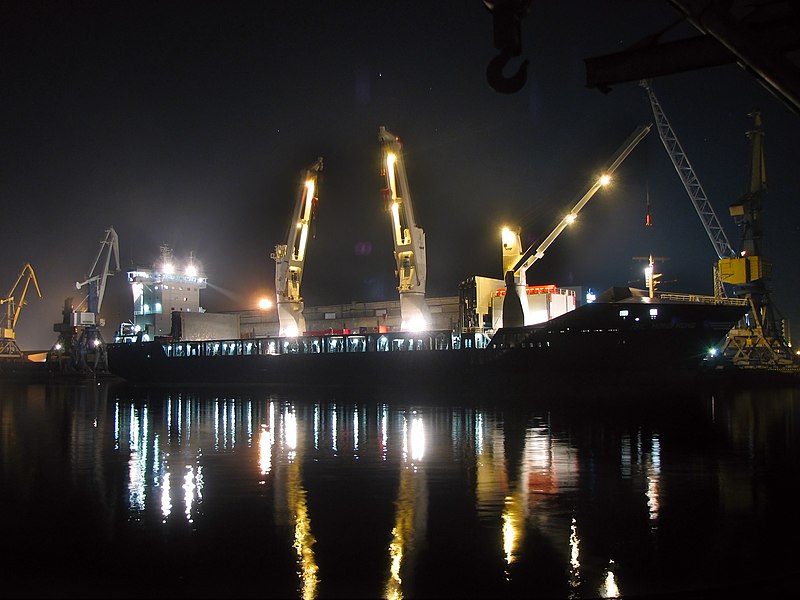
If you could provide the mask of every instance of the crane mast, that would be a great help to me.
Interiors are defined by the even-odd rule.
[[[317,200],[316,192],[318,175],[323,167],[323,160],[320,156],[315,163],[304,172],[300,186],[300,192],[291,217],[286,238],[286,243],[275,246],[275,251],[270,255],[276,261],[275,281],[280,333],[283,336],[296,336],[305,332],[306,326],[303,314],[303,303],[300,291],[311,224],[314,217]]]
[[[401,330],[422,330],[427,328],[431,321],[430,312],[425,300],[427,270],[425,247],[425,233],[417,224],[407,178],[400,139],[381,126],[379,130],[379,139],[382,150],[382,174],[385,178],[386,186],[383,192],[392,223],[392,233],[400,299]]]
[[[54,324],[53,328],[59,335],[48,356],[52,368],[64,372],[102,372],[108,369],[105,345],[100,329],[104,323],[100,316],[106,289],[107,279],[116,271],[120,271],[118,235],[112,226],[105,231],[105,238],[101,241],[100,248],[85,281],[76,283],[76,290],[87,287],[87,295],[75,309],[72,304],[72,298],[65,298],[62,322]],[[112,255],[114,259],[114,272],[111,268]]]
[[[535,262],[543,257],[545,252],[566,227],[575,221],[578,214],[600,188],[608,184],[611,176],[637,145],[650,131],[652,124],[646,124],[639,127],[625,140],[605,167],[598,178],[594,180],[586,191],[538,247],[531,246],[512,263],[507,255],[515,248],[521,248],[518,233],[515,240],[512,234],[504,232],[503,243],[504,256],[503,261],[506,290],[503,306],[503,327],[516,327],[529,324],[525,304],[522,299],[526,297],[526,280],[525,273]]]
[[[2,322],[0,326],[0,359],[17,359],[23,356],[16,342],[16,326],[22,308],[25,304],[25,298],[31,282],[32,281],[39,297],[42,297],[35,273],[30,263],[25,263],[16,281],[5,298],[0,298],[0,304],[6,306],[5,314],[1,316]],[[18,287],[23,280],[25,280],[19,296],[15,296]]]

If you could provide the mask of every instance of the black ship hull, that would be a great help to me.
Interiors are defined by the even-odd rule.
[[[108,346],[109,371],[133,384],[167,384],[184,385],[207,384],[325,385],[368,384],[385,385],[503,383],[523,384],[550,381],[613,381],[618,377],[648,378],[655,375],[670,378],[692,374],[709,366],[709,351],[723,341],[726,334],[744,314],[746,306],[716,303],[676,302],[645,298],[630,298],[626,301],[588,304],[542,324],[498,331],[486,347],[476,347],[475,339],[440,331],[420,333],[376,333],[234,340],[117,343]]]

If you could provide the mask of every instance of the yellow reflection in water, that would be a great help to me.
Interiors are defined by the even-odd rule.
[[[397,499],[395,503],[395,521],[392,531],[392,537],[389,547],[389,574],[385,589],[384,597],[391,600],[399,600],[403,598],[402,573],[405,561],[412,555],[415,545],[415,540],[424,524],[420,522],[426,518],[425,504],[427,496],[424,484],[424,474],[418,469],[425,453],[425,434],[423,418],[415,413],[412,417],[410,426],[406,416],[403,422],[403,455],[404,463],[400,473]]]
[[[506,563],[511,564],[515,559],[521,536],[521,529],[524,519],[524,511],[521,505],[521,501],[520,494],[506,496],[502,518],[503,525],[502,527],[503,545]]]
[[[300,592],[303,599],[309,600],[316,598],[319,584],[318,569],[313,548],[316,541],[311,531],[311,522],[306,499],[306,491],[302,486],[300,462],[298,455],[298,432],[296,415],[293,410],[288,410],[284,413],[283,424],[283,437],[288,451],[287,480],[287,501],[294,520],[294,536],[293,547],[297,555],[298,565],[298,574],[301,586]]]
[[[576,519],[573,516],[571,524],[569,541],[570,553],[569,582],[569,598],[577,598],[580,584],[580,539],[578,535]]]
[[[601,598],[618,598],[622,596],[613,570],[614,568],[614,561],[610,559],[609,565],[604,572],[604,577],[598,593]]]

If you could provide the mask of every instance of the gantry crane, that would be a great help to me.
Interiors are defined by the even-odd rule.
[[[110,269],[112,254],[115,260],[115,272],[120,270],[119,260],[118,237],[114,228],[110,227],[101,243],[99,251],[86,280],[82,282],[76,282],[76,290],[87,287],[87,295],[76,308],[72,304],[72,298],[65,299],[62,322],[54,325],[53,330],[59,333],[59,337],[49,352],[48,361],[52,369],[60,372],[101,373],[107,370],[107,354],[100,328],[104,323],[100,316],[108,277],[113,274]]]
[[[566,227],[575,221],[578,214],[600,188],[608,184],[612,175],[628,155],[649,132],[653,124],[647,124],[637,128],[620,147],[604,169],[599,177],[595,179],[587,190],[538,247],[531,246],[524,252],[515,257],[514,254],[521,249],[519,233],[506,229],[503,234],[503,263],[506,292],[503,304],[503,327],[517,327],[528,324],[528,313],[521,298],[526,298],[526,271],[538,260],[543,257],[545,252]]]
[[[653,90],[651,82],[643,79],[639,84],[646,89],[662,142],[685,188],[717,254],[718,260],[713,269],[715,298],[721,299],[726,296],[724,283],[732,285],[735,296],[745,299],[750,307],[742,322],[728,333],[722,353],[737,366],[749,368],[779,368],[793,366],[792,353],[784,337],[769,296],[772,267],[762,254],[762,238],[761,216],[766,188],[763,126],[760,113],[753,113],[756,127],[747,134],[752,143],[750,189],[741,200],[731,205],[730,213],[742,228],[742,251],[736,252],[732,247]]]
[[[402,153],[402,145],[398,137],[387,131],[382,125],[379,130],[379,139],[382,150],[381,170],[387,186],[383,191],[387,209],[391,214],[395,262],[399,283],[398,287],[401,313],[401,329],[405,331],[424,330],[431,322],[430,312],[425,299],[427,271],[425,245],[425,233],[417,224]]]
[[[16,281],[5,298],[0,298],[0,305],[5,305],[6,311],[0,315],[1,322],[0,327],[0,360],[13,359],[22,359],[22,353],[16,342],[16,327],[22,307],[26,304],[25,297],[32,281],[40,299],[42,295],[33,268],[29,263],[25,263]],[[15,295],[19,284],[25,279],[18,296]]]
[[[303,314],[303,302],[300,289],[306,257],[306,252],[311,223],[315,215],[317,178],[323,167],[323,160],[320,156],[314,164],[305,171],[302,177],[299,196],[290,220],[285,244],[276,245],[271,257],[276,261],[275,280],[280,336],[296,336],[305,332],[306,326]]]

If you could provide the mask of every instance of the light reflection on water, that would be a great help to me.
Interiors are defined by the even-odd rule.
[[[584,398],[489,405],[475,398],[458,402],[446,395],[412,403],[397,394],[244,391],[224,394],[213,391],[142,391],[102,386],[71,387],[13,386],[1,391],[3,522],[9,547],[19,547],[19,559],[6,562],[2,576],[30,595],[56,590],[78,594],[105,589],[126,595],[186,594],[313,598],[329,596],[405,598],[424,596],[627,597],[667,592],[728,591],[733,584],[760,592],[798,570],[782,550],[782,540],[800,534],[791,483],[798,474],[798,390],[770,391],[601,406]],[[128,567],[134,548],[147,549],[161,568],[146,575]],[[57,564],[50,584],[36,577],[36,564]],[[52,543],[51,531],[65,531],[64,542]]]

